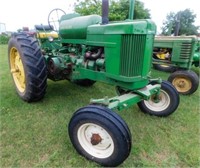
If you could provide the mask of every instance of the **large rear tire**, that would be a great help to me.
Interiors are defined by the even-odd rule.
[[[89,105],[78,110],[72,117],[68,126],[69,136],[73,145],[78,153],[90,160],[94,161],[103,166],[107,166],[111,167],[120,165],[129,155],[131,148],[131,135],[127,125],[120,116],[115,113],[111,110],[105,107],[97,105]]]
[[[8,43],[8,53],[10,69],[15,86],[16,90],[18,94],[23,100],[28,102],[37,101],[43,98],[45,94],[47,85],[47,74],[45,61],[43,56],[42,55],[40,48],[36,39],[26,34],[22,33],[14,33]]]
[[[138,103],[139,108],[144,112],[149,114],[152,115],[162,117],[168,116],[174,112],[177,108],[179,104],[179,95],[178,93],[171,83],[167,81],[163,81],[161,84],[161,87],[159,95],[152,95],[150,99],[148,101],[144,100]]]
[[[180,94],[187,95],[193,94],[198,88],[199,84],[199,79],[198,75],[194,72],[192,71],[188,71],[185,70],[181,71],[177,71],[173,73],[169,76],[168,81],[171,82]]]

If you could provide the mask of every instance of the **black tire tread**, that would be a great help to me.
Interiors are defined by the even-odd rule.
[[[119,115],[114,112],[110,109],[106,108],[108,107],[97,105],[88,105],[88,106],[81,108],[73,115],[79,115],[77,114],[82,113],[88,108],[92,108],[93,109],[95,108],[102,111],[104,113],[104,117],[107,117],[109,120],[110,116],[111,116],[111,117],[116,119],[118,123],[119,122],[121,125],[121,130],[124,134],[126,137],[130,137],[130,138],[132,137],[128,135],[131,135],[131,133],[127,125]],[[94,112],[98,115],[100,114],[98,112]],[[131,142],[131,138],[129,141]],[[84,111],[83,110],[84,108]]]
[[[47,84],[47,76],[46,65],[39,46],[38,41],[34,38],[24,33],[16,33],[14,34],[13,34],[8,44],[8,49],[9,51],[11,47],[15,46],[20,54],[25,71],[26,84],[26,88],[25,93],[21,94],[18,90],[17,88],[16,88],[19,95],[24,101],[30,102],[37,101],[43,98],[46,92]]]
[[[117,114],[115,113],[111,110],[103,106],[95,105],[88,105],[88,106],[78,109],[73,115],[70,121],[68,129],[70,138],[75,148],[77,148],[76,147],[72,140],[71,135],[73,134],[72,130],[74,126],[74,119],[81,116],[85,116],[90,115],[88,116],[95,115],[97,119],[99,117],[97,116],[105,118],[105,120],[107,120],[113,124],[118,131],[119,129],[124,138],[125,139],[126,139],[128,146],[127,153],[126,153],[122,156],[120,156],[120,159],[115,162],[112,162],[108,163],[100,159],[100,161],[97,160],[99,159],[92,158],[94,157],[90,158],[84,155],[82,152],[78,151],[78,153],[79,153],[88,159],[93,160],[98,163],[104,166],[109,166],[114,167],[112,166],[117,166],[120,164],[128,157],[131,150],[131,135],[130,131],[128,127],[121,117]]]

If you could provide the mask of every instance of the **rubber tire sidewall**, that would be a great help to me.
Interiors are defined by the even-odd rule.
[[[72,143],[78,153],[90,160],[94,161],[103,166],[107,166],[112,167],[120,165],[124,160],[128,157],[131,150],[131,135],[127,125],[126,124],[121,118],[120,116],[113,112],[109,109],[105,107],[97,105],[90,105],[85,107],[78,110],[73,116],[70,121],[68,128],[69,135]],[[105,129],[109,134],[111,136],[114,143],[114,152],[107,158],[103,158],[103,159],[95,157],[86,152],[82,147],[79,142],[77,136],[77,132],[81,125],[82,125],[86,123],[93,123],[98,125]],[[94,110],[94,113],[91,111]]]

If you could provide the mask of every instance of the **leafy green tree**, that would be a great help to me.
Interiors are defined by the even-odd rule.
[[[8,35],[4,34],[0,34],[0,44],[7,44],[10,38]]]
[[[123,20],[128,19],[129,9],[129,0],[109,0],[109,20],[112,21]],[[86,15],[95,14],[101,15],[101,11],[102,1],[100,0],[85,0],[81,1],[77,0],[76,4],[75,9],[76,12],[82,15]],[[143,3],[139,1],[136,1],[135,4],[134,15],[134,19],[146,19],[150,18],[150,16],[149,9],[145,9]]]
[[[162,30],[162,34],[167,35],[175,34],[175,33],[179,28],[177,36],[178,35],[198,35],[198,29],[200,28],[199,26],[195,26],[194,24],[196,16],[196,14],[192,14],[194,13],[189,9],[185,9],[185,10],[177,12],[178,13],[170,12],[166,17],[166,19],[163,24]]]

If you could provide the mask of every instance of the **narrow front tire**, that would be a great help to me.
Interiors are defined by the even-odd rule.
[[[164,81],[161,83],[161,87],[159,95],[152,95],[150,99],[146,101],[147,100],[142,100],[142,101],[138,103],[139,108],[144,112],[149,114],[152,115],[162,117],[168,116],[174,112],[177,108],[179,104],[179,95],[178,93],[171,83],[167,81]]]
[[[105,107],[97,105],[90,105],[80,109],[76,112],[75,112],[70,121],[68,128],[69,136],[72,143],[77,152],[86,158],[90,160],[94,161],[103,166],[107,166],[112,167],[120,165],[129,155],[131,148],[131,135],[127,125],[120,116],[115,113],[111,110]]]

